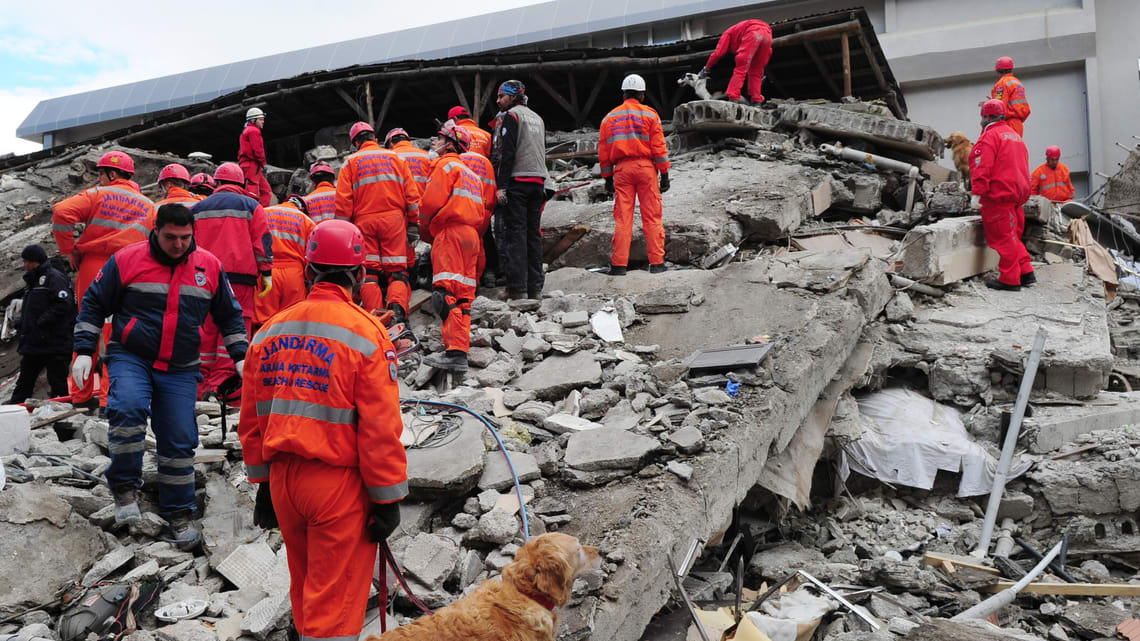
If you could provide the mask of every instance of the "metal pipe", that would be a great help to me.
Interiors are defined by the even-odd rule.
[[[983,601],[951,618],[951,620],[958,621],[969,619],[978,619],[986,617],[1014,601],[1018,593],[1025,588],[1044,571],[1060,552],[1062,545],[1059,541],[1052,549],[1026,576],[1009,588]]]
[[[1013,549],[1014,543],[1013,531],[1015,526],[1013,519],[1005,518],[1002,522],[994,552],[994,557],[1004,557],[1008,558]]]
[[[808,573],[802,570],[797,570],[798,574],[812,583],[821,590],[838,601],[853,613],[865,622],[874,630],[878,630],[882,627],[874,619],[865,614],[844,597],[834,590]]]
[[[905,213],[909,214],[912,210],[917,180],[920,170],[918,166],[874,154],[847,148],[841,145],[822,144],[819,148],[821,152],[848,161],[866,163],[878,169],[885,169],[905,174],[911,179],[908,187]]]
[[[977,548],[971,554],[977,558],[983,558],[988,554],[998,510],[1010,469],[1013,453],[1016,447],[1021,425],[1042,353],[1046,335],[1043,328],[1039,326],[1021,383],[1014,410],[1003,446],[1001,456],[992,486],[982,530]]]
[[[1071,583],[1075,583],[1080,582],[1065,571],[1062,561],[1060,558],[1049,565],[1048,568],[1052,573],[1066,582]],[[1018,537],[1013,537],[1016,543],[1036,560],[1040,561],[1043,558],[1040,552],[1033,548],[1029,543]],[[1067,541],[1063,538],[1060,544],[1062,551],[1067,547]]]

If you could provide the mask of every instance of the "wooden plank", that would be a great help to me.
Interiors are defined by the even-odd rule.
[[[548,250],[544,256],[544,262],[550,264],[564,253],[585,234],[590,231],[590,227],[585,225],[576,225],[570,230],[554,245]]]
[[[543,88],[560,106],[567,111],[572,118],[577,119],[578,113],[574,106],[541,75],[536,73],[532,75],[537,84]]]
[[[368,117],[367,122],[371,123],[374,122],[373,99],[371,89],[371,81],[367,81],[365,84],[365,95],[367,114]]]
[[[598,76],[595,85],[588,96],[585,104],[576,120],[577,125],[581,126],[588,117],[590,112],[593,107],[608,76],[609,71],[608,68],[602,70]]]
[[[377,130],[378,138],[382,137],[381,128],[396,92],[401,84],[401,80],[395,79],[389,86],[374,125]]]
[[[451,75],[450,78],[451,83],[455,91],[459,104],[470,112],[470,108],[465,93],[460,84],[458,79],[455,75]]]
[[[351,96],[341,87],[333,87],[334,90],[341,98],[355,113],[359,119],[368,121],[368,114],[355,99]]]
[[[804,46],[810,57],[816,65],[819,70],[821,76],[832,93],[837,98],[841,98],[843,94],[840,93],[840,89],[828,71],[826,66],[820,56],[817,50],[812,42],[805,42]]]
[[[431,297],[431,292],[415,289],[411,294],[409,314],[419,310]]]
[[[998,569],[980,564],[977,560],[971,557],[933,552],[926,552],[921,561],[926,565],[934,567],[943,567],[944,563],[948,562],[954,565],[997,576],[1001,574]]]
[[[843,78],[844,82],[843,89],[843,96],[852,96],[852,90],[851,68],[850,53],[850,47],[848,35],[845,31],[840,37],[843,68]]]
[[[1059,583],[1051,583],[1035,582],[1029,584],[1021,593],[1041,595],[1105,596],[1132,597],[1140,597],[1140,585],[1124,584]],[[976,588],[979,592],[990,593],[996,593],[1009,588],[1015,584],[1011,581],[999,581],[991,585]]]
[[[29,429],[37,429],[52,424],[56,422],[87,411],[83,408],[73,408],[62,413],[55,415],[43,420],[32,423],[29,427]]]
[[[215,449],[199,448],[195,453],[194,464],[205,463],[216,463],[225,462],[227,455],[227,450],[223,449]]]

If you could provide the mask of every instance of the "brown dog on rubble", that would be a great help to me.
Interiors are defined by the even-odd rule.
[[[970,177],[969,156],[974,145],[967,136],[959,131],[955,131],[945,138],[945,142],[951,147],[953,155],[953,160],[955,168],[959,174],[961,180],[968,193],[970,190]]]
[[[379,637],[369,636],[367,641],[555,641],[558,616],[553,610],[569,602],[573,582],[579,575],[601,567],[597,548],[581,545],[575,537],[560,533],[547,533],[530,540],[519,549],[514,560],[503,569],[501,579],[491,579],[482,583],[470,594],[428,616],[424,616],[409,624],[389,631]]]

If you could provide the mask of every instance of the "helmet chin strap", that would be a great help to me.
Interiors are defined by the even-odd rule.
[[[346,273],[350,281],[349,291],[354,301],[360,303],[360,292],[363,282],[363,275],[364,269],[363,265],[350,269],[339,269],[321,270],[315,267],[311,264],[307,264],[305,274],[310,287],[325,280],[328,275],[336,273]]]

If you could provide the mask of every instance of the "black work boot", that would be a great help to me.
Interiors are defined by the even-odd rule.
[[[1021,286],[1026,286],[1033,285],[1037,283],[1035,272],[1031,272],[1026,274],[1022,274],[1020,281]]]
[[[437,353],[429,355],[424,358],[424,363],[429,366],[439,369],[455,372],[466,372],[468,368],[467,354],[459,350],[448,350],[443,353]]]
[[[612,276],[623,276],[627,274],[627,266],[619,266],[611,265],[607,273]]]
[[[650,264],[648,269],[649,273],[654,273],[652,274],[661,273],[667,271],[667,269],[663,262],[660,264]]]
[[[171,533],[170,542],[183,551],[187,551],[196,547],[201,542],[201,534],[192,519],[192,511],[187,509],[173,511],[168,519]]]
[[[1004,291],[1019,291],[1022,287],[1019,285],[1012,285],[1004,283],[994,278],[993,280],[986,280],[985,285],[992,289]]]
[[[121,485],[112,489],[115,505],[114,525],[118,527],[132,523],[139,520],[141,516],[137,501],[137,491],[135,487],[131,485]]]

